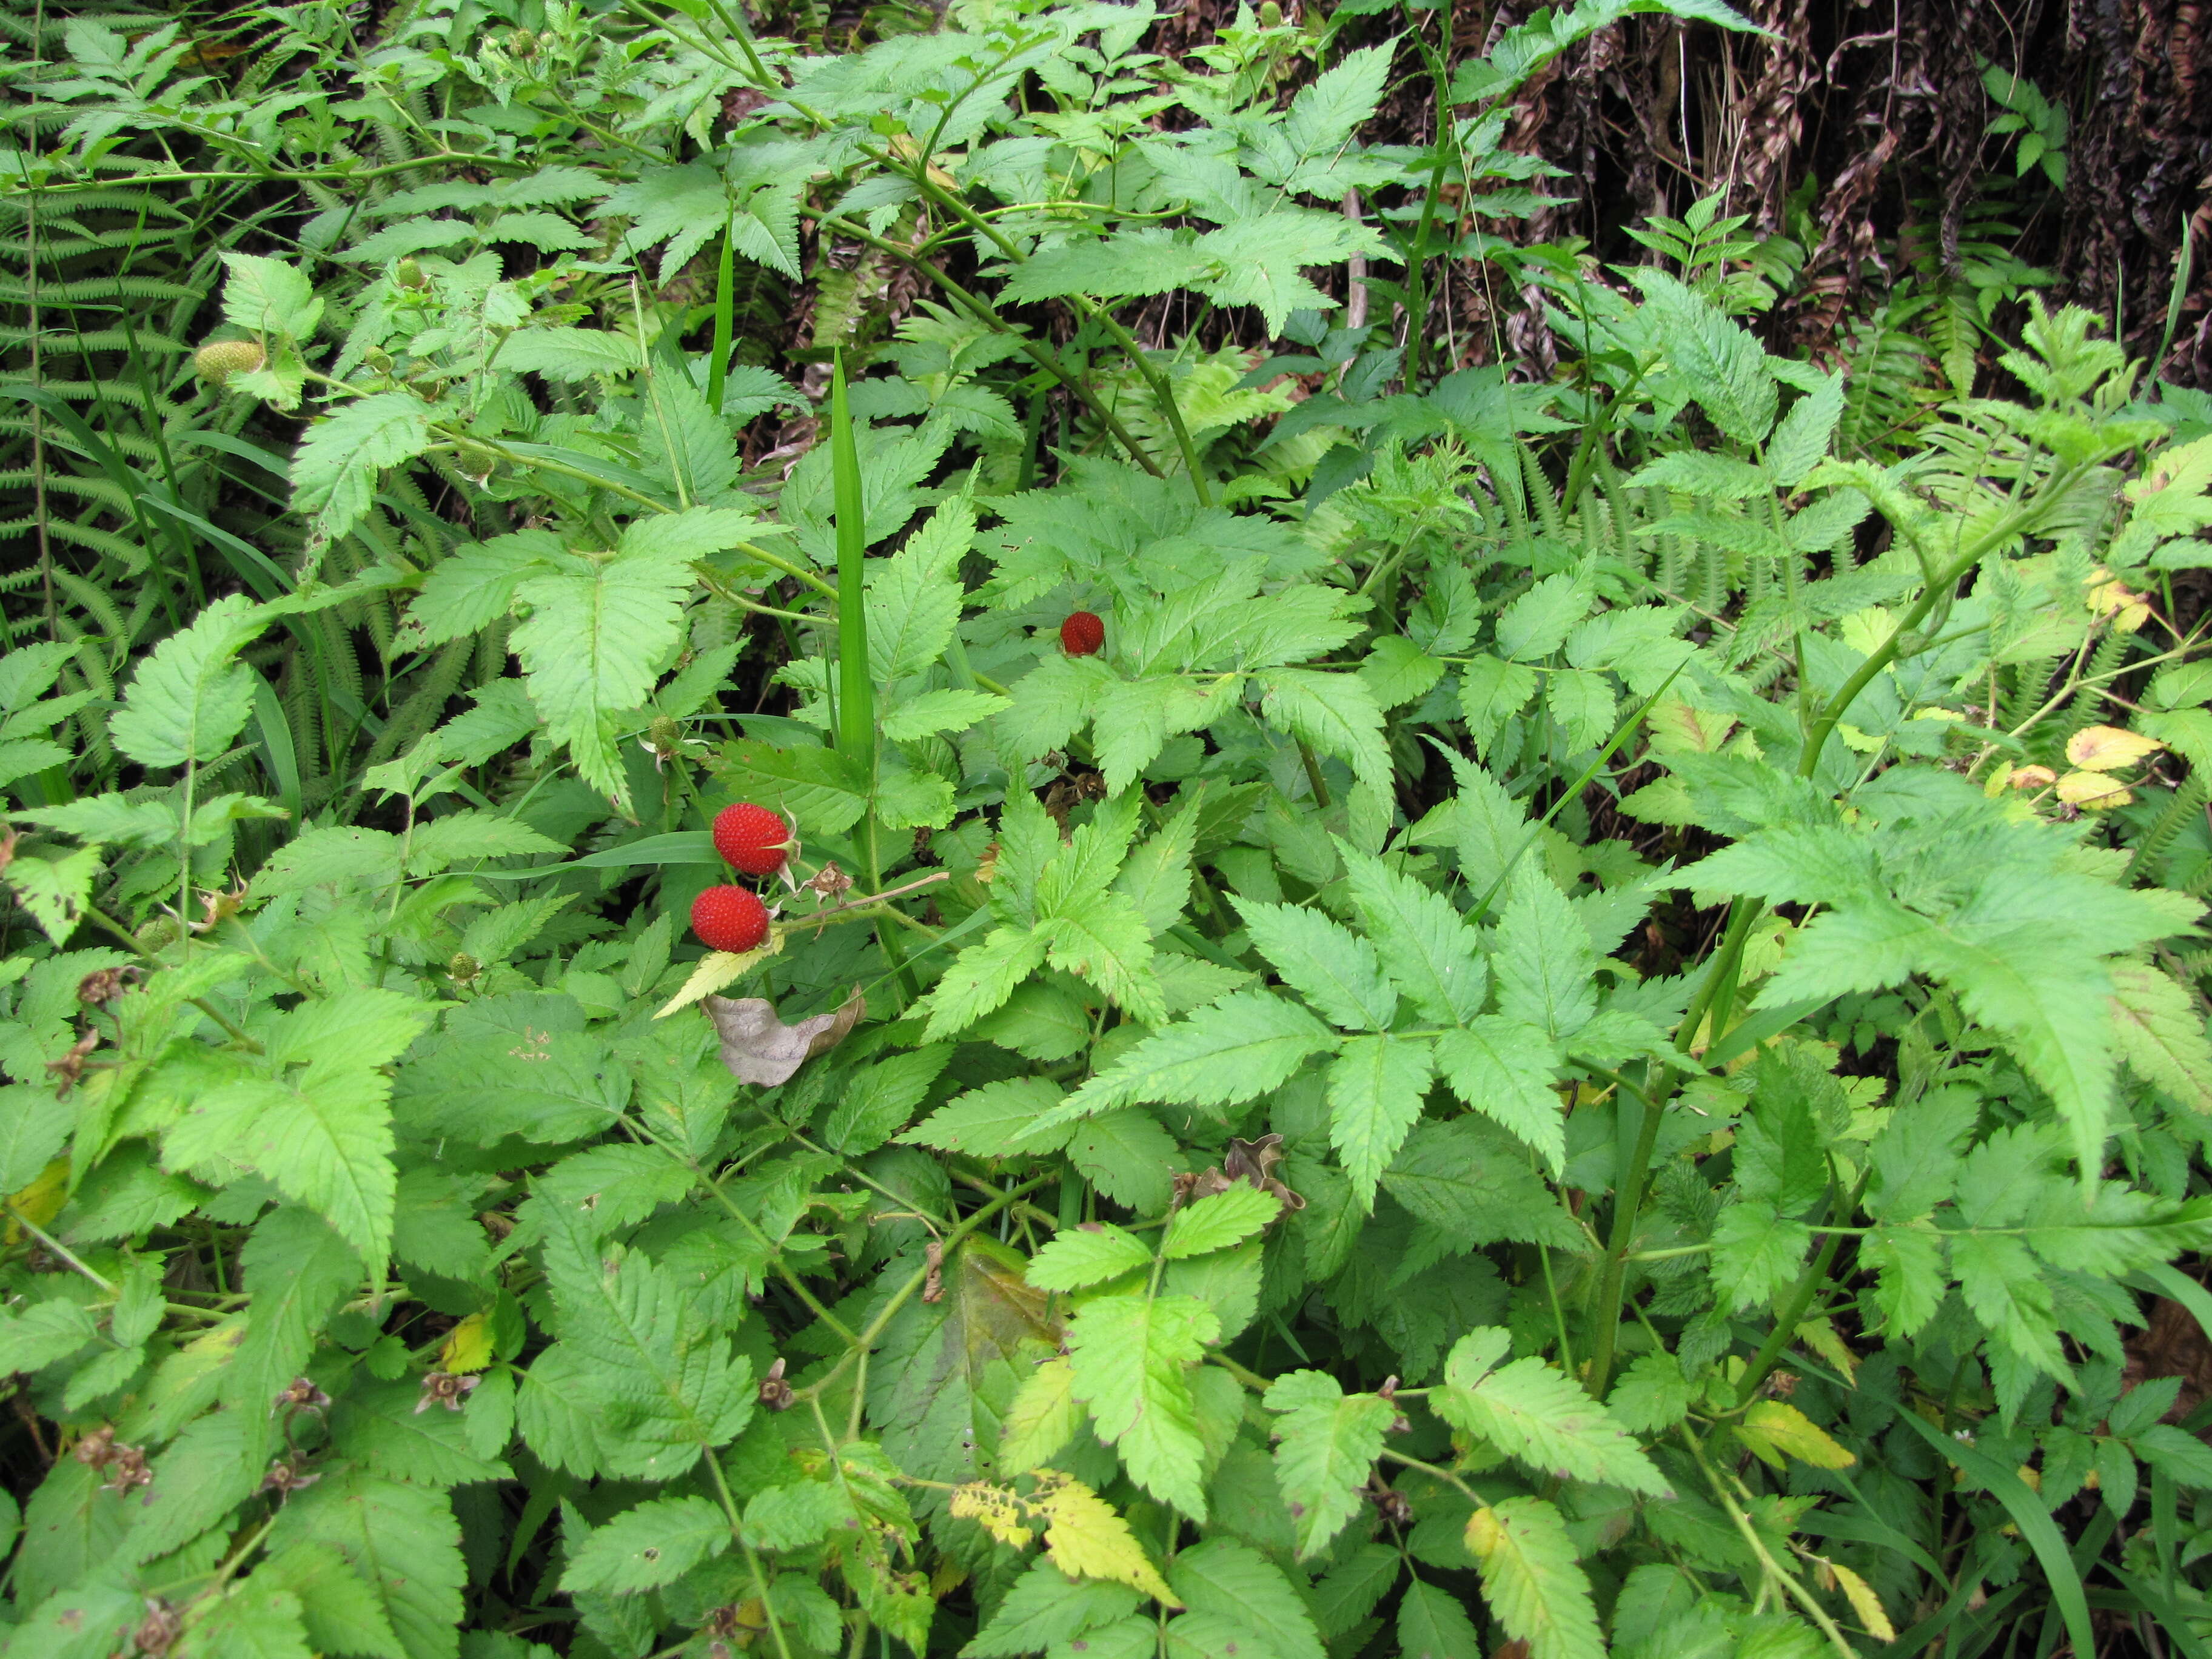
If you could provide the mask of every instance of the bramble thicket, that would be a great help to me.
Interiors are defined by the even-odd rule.
[[[2067,188],[2068,102],[2015,63],[1964,87],[1998,167],[1985,191],[1866,229],[1853,290],[1826,286],[1814,188],[1733,200],[1720,129],[1666,153],[1672,209],[1620,214],[1531,137],[1547,90],[1646,47],[1741,67],[1792,35],[1775,5],[1602,0],[1468,19],[1419,2],[1200,9],[1000,0],[745,11],[738,0],[318,0],[239,8],[18,5],[2,16],[5,564],[0,577],[0,1369],[8,1659],[1484,1659],[2212,1653],[2212,1297],[2208,1297],[2212,852],[2212,398],[2184,374],[2194,228],[2161,291],[2090,309],[2006,239]]]

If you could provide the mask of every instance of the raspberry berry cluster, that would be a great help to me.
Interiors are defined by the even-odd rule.
[[[754,803],[742,802],[723,808],[713,822],[712,839],[717,853],[737,871],[757,877],[771,877],[783,871],[793,843],[789,823],[780,814]],[[756,950],[767,940],[770,922],[768,908],[758,896],[746,888],[727,884],[708,887],[694,900],[690,915],[693,933],[713,951],[737,953]]]

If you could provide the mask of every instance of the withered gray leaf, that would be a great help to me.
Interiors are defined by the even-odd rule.
[[[839,1008],[788,1025],[781,1021],[771,1001],[761,998],[730,999],[709,995],[703,1003],[720,1035],[721,1058],[739,1080],[763,1087],[779,1085],[793,1076],[807,1059],[827,1051],[848,1036],[866,1010],[865,997],[858,990]]]

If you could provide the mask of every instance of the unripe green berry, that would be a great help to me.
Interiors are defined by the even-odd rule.
[[[194,356],[195,369],[204,380],[217,386],[225,386],[233,375],[257,371],[264,366],[267,354],[258,343],[246,340],[214,341],[198,349]]]

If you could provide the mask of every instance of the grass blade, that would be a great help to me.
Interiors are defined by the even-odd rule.
[[[706,398],[710,409],[719,416],[723,409],[727,365],[732,343],[734,301],[732,226],[726,225],[720,244],[714,302],[714,326]]]
[[[1925,1440],[1930,1447],[1975,1479],[2002,1505],[2042,1566],[2076,1655],[2097,1652],[2084,1587],[2063,1539],[2041,1499],[2008,1466],[1976,1448],[1947,1436],[1909,1410],[1897,1419]]]
[[[830,437],[837,561],[838,648],[836,748],[860,761],[871,780],[874,770],[874,696],[868,658],[864,581],[866,538],[861,479],[853,422],[848,406],[845,360],[841,351],[833,368]]]

